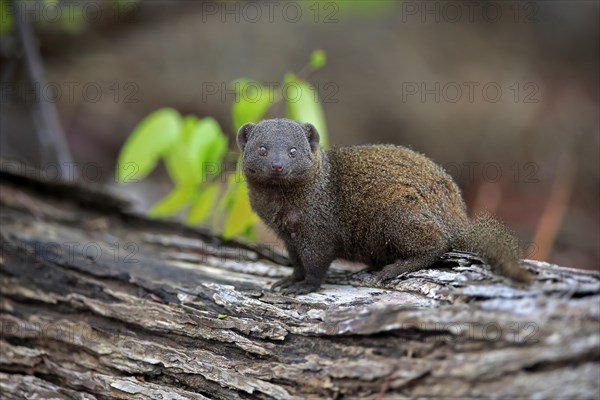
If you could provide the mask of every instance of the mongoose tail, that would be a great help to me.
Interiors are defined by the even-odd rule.
[[[461,238],[457,241],[456,245],[457,249],[475,253],[481,256],[492,268],[497,273],[507,277],[517,282],[526,283],[530,283],[533,279],[533,275],[521,265],[520,260],[522,253],[517,239],[508,229],[504,224],[490,214],[482,214],[474,219]]]

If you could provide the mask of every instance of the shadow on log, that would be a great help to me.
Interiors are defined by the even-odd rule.
[[[342,264],[334,265],[321,292],[291,298],[267,290],[273,281],[290,273],[282,256],[250,244],[222,240],[205,232],[174,223],[151,220],[128,211],[127,202],[96,189],[43,181],[4,170],[0,174],[0,214],[2,249],[0,256],[1,318],[0,390],[4,399],[37,398],[238,399],[452,397],[536,398],[597,398],[600,388],[600,274],[529,261],[526,266],[536,274],[536,281],[531,287],[515,287],[493,273],[475,257],[462,253],[449,253],[433,268],[401,276],[384,287],[376,287],[370,272],[353,272]]]

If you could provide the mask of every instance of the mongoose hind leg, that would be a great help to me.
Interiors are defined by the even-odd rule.
[[[394,233],[396,238],[391,241],[397,244],[396,251],[398,255],[396,261],[383,267],[376,277],[377,283],[382,283],[387,280],[392,279],[403,273],[412,272],[426,268],[430,266],[443,254],[449,249],[450,245],[443,229],[435,221],[422,221],[418,219],[414,219],[404,223],[403,229],[394,231],[387,234],[391,237]]]

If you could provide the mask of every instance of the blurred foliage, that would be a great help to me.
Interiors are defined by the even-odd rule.
[[[31,15],[32,12],[45,16],[32,19],[26,17],[26,20],[32,20],[42,27],[45,28],[57,29],[69,34],[79,34],[85,31],[88,27],[98,16],[94,13],[110,12],[114,17],[119,17],[129,12],[138,5],[138,0],[117,0],[101,2],[96,2],[92,0],[86,1],[32,0],[22,0],[18,2],[18,8],[22,10],[27,15]],[[13,31],[14,23],[14,15],[9,0],[0,0],[0,36],[9,34]],[[90,15],[86,16],[85,8]]]
[[[5,35],[13,31],[14,22],[10,8],[10,5],[7,0],[0,0],[0,36]]]
[[[299,79],[295,74],[287,73],[284,79],[285,84],[292,88],[288,92],[288,98],[291,100],[286,102],[287,110],[287,116],[292,119],[304,122],[311,122],[317,129],[321,138],[321,145],[328,148],[328,136],[323,109],[318,101],[318,95],[315,89],[306,81]],[[296,89],[296,96],[292,96],[289,92]]]
[[[310,59],[310,64],[312,68],[317,69],[321,68],[321,67],[325,66],[326,62],[326,55],[324,51],[319,49],[316,50],[312,52]]]
[[[400,1],[378,0],[357,0],[351,1],[343,0],[339,0],[335,2],[343,13],[350,14],[350,13],[365,16],[380,16],[390,12]]]
[[[226,182],[219,182],[227,159],[228,139],[216,120],[210,117],[182,116],[174,109],[164,108],[152,112],[138,124],[124,144],[117,161],[116,178],[119,183],[135,182],[146,177],[162,160],[175,187],[168,195],[155,204],[149,212],[151,217],[165,217],[177,215],[186,209],[186,222],[190,224],[200,224],[208,221],[227,238],[239,236],[254,239],[254,226],[260,220],[252,211],[248,198],[248,188],[241,172],[239,157],[235,173],[228,174]],[[245,122],[260,122],[277,103],[284,102],[286,106],[286,117],[303,122],[310,122],[318,129],[323,147],[328,146],[327,131],[324,113],[316,90],[303,76],[326,65],[326,54],[321,50],[315,50],[311,55],[309,64],[298,74],[286,73],[280,90],[264,86],[251,79],[241,78],[231,82],[236,95],[232,110],[233,130],[235,134]]]
[[[20,7],[27,10],[40,10],[40,6],[45,8],[46,18],[36,18],[36,23],[45,28],[56,29],[69,34],[79,34],[85,31],[96,18],[96,13],[106,12],[118,17],[130,12],[139,4],[139,0],[115,0],[98,2],[94,0],[67,1],[61,0],[20,0]],[[300,2],[304,12],[316,22],[324,22],[331,23],[338,22],[339,15],[381,16],[393,8],[395,2],[387,0],[338,0],[323,2]],[[14,17],[8,0],[0,0],[0,36],[11,33],[14,25]],[[312,64],[319,65],[319,60]],[[318,57],[325,54],[321,53],[316,55]]]

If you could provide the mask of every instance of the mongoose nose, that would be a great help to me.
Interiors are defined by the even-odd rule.
[[[279,173],[283,172],[283,164],[280,162],[274,161],[272,164],[272,168],[273,172]]]

